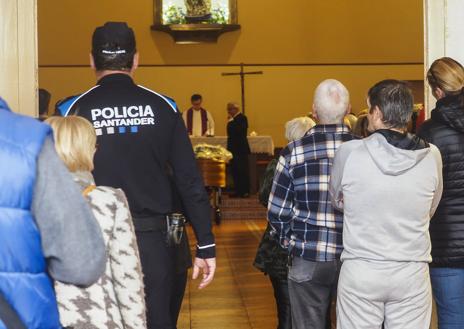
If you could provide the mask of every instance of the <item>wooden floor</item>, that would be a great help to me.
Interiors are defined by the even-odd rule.
[[[266,224],[264,220],[234,220],[232,221],[225,221],[219,226],[215,226],[218,266],[214,282],[208,287],[200,292],[197,288],[198,282],[189,280],[177,329],[272,329],[277,327],[275,306],[272,288],[268,278],[252,266],[257,247]]]
[[[271,285],[267,277],[252,266],[258,244],[266,224],[265,220],[226,220],[219,226],[215,226],[215,233],[217,245],[217,254],[218,266],[214,282],[208,287],[200,292],[197,288],[198,282],[189,280],[178,324],[178,329],[273,329],[277,328],[275,304]],[[434,313],[432,321],[431,329],[436,329],[436,317]],[[190,237],[194,234],[190,232]]]

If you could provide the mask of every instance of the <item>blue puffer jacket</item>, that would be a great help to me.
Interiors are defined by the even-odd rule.
[[[58,310],[51,280],[46,272],[46,264],[41,245],[40,235],[31,212],[32,196],[35,183],[37,159],[45,139],[51,132],[48,126],[30,118],[12,113],[0,97],[0,292],[18,314],[22,321],[28,329],[60,329]],[[0,329],[7,328],[0,319]]]

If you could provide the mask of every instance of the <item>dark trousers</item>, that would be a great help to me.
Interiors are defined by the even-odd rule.
[[[270,280],[272,284],[274,292],[274,295],[276,302],[278,318],[278,325],[277,329],[291,329],[292,327],[291,309],[290,304],[290,299],[288,287],[288,283],[287,279],[282,279],[270,276]]]
[[[178,265],[178,247],[168,247],[166,243],[165,233],[161,231],[136,231],[137,239],[141,260],[144,277],[147,313],[147,325],[148,329],[176,329],[176,325],[184,294],[187,280],[187,267]]]
[[[231,161],[231,171],[234,182],[234,190],[237,195],[241,195],[248,194],[250,191],[249,165],[249,154],[233,154],[233,158]]]
[[[331,302],[336,296],[336,290],[340,268],[340,261],[324,262],[315,262],[307,261],[299,257],[295,257],[289,270],[288,278],[292,317],[292,325],[294,329],[324,329],[331,328],[330,319],[330,308]]]

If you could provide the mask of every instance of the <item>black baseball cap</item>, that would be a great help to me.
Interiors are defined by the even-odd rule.
[[[128,26],[126,22],[106,22],[103,26],[97,27],[94,32],[92,38],[92,53],[95,54],[101,53],[106,54],[126,54],[135,53],[136,49],[136,45],[135,36],[133,30]]]

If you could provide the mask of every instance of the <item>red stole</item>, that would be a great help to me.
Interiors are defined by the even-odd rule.
[[[201,132],[202,136],[205,135],[205,134],[207,130],[207,111],[202,108],[200,109],[201,117],[201,123],[202,127],[201,128]],[[192,108],[190,108],[187,113],[187,126],[189,135],[192,135],[193,119],[193,113],[194,109]]]

